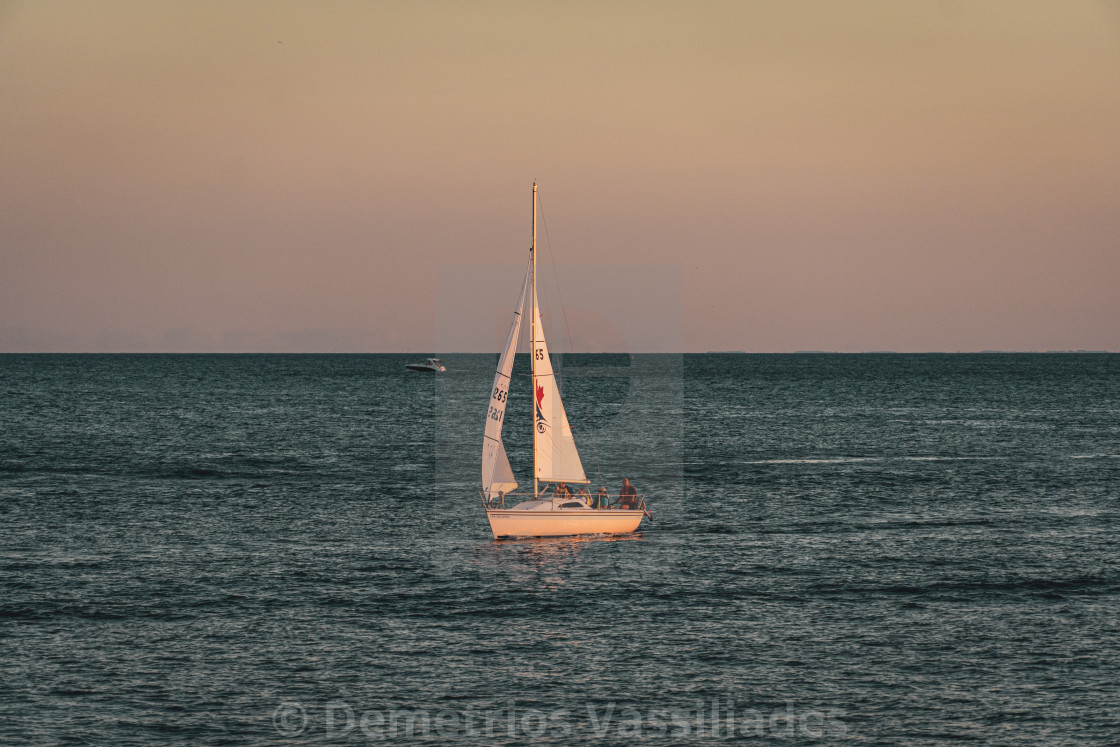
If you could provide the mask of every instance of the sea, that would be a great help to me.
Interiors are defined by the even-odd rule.
[[[853,354],[569,355],[555,358],[567,411],[591,486],[616,491],[626,476],[647,499],[652,515],[633,536],[494,540],[479,495],[482,433],[497,356],[445,355],[446,374],[422,375],[403,367],[422,355],[0,355],[0,743],[38,745],[509,744],[706,744],[749,740],[788,744],[1118,744],[1120,731],[1120,354]],[[533,489],[528,360],[517,359],[505,421],[506,449],[523,488]]]

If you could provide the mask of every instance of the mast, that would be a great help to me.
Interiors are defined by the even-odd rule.
[[[532,302],[530,314],[531,324],[531,389],[530,404],[532,409],[533,439],[533,465],[534,499],[539,498],[536,457],[537,453],[537,418],[536,395],[536,327],[535,322],[537,314],[536,263],[535,251],[536,245],[536,214],[537,186],[535,180],[533,186],[531,264],[531,289],[531,298]]]

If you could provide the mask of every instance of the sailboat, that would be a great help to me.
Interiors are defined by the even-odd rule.
[[[499,358],[487,411],[482,456],[482,500],[494,538],[563,536],[568,535],[629,533],[637,530],[644,516],[649,515],[643,496],[615,496],[621,505],[613,505],[603,489],[593,498],[583,486],[589,485],[562,402],[543,331],[538,303],[536,278],[537,218],[537,184],[533,183],[532,237],[528,265],[505,345]],[[526,299],[530,307],[530,352],[532,389],[533,489],[531,494],[514,492],[518,486],[502,441],[502,431],[512,371]]]

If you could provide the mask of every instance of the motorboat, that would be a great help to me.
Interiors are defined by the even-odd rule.
[[[424,363],[410,363],[406,364],[406,368],[413,371],[434,373],[441,372],[446,372],[446,369],[438,358],[427,358]]]

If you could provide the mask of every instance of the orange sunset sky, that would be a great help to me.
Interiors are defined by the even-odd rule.
[[[1103,1],[1007,2],[654,2],[57,2],[0,2],[0,352],[421,352],[496,351],[529,244],[529,186],[538,180],[554,257],[575,341],[641,351],[939,351],[1087,349],[1120,351],[1120,3]],[[612,313],[598,304],[613,290],[657,298],[676,321],[644,315],[612,338],[588,329]],[[439,299],[454,296],[454,335]]]

